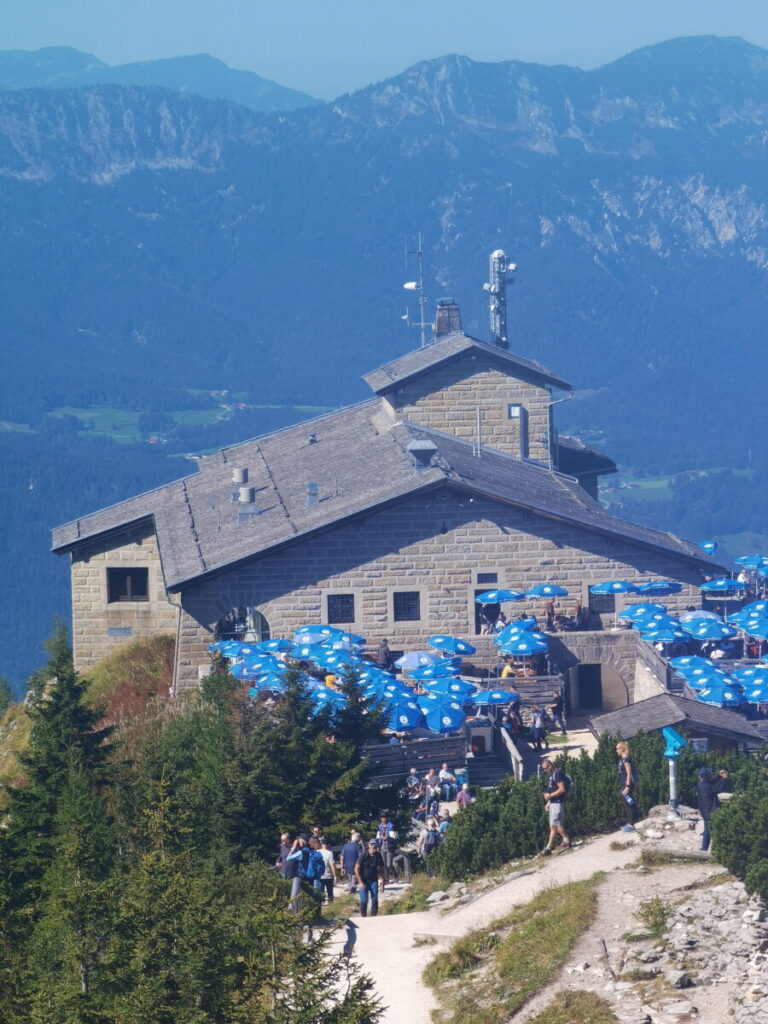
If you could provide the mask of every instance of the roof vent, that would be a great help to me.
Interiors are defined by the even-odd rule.
[[[435,320],[433,328],[435,339],[462,332],[462,327],[459,303],[454,298],[442,298],[437,301]]]
[[[410,442],[406,449],[413,459],[413,464],[416,471],[420,472],[430,468],[433,456],[437,453],[438,449],[436,445],[431,441],[427,439],[415,439]]]
[[[308,444],[313,444],[317,443],[318,439],[316,433],[313,432],[308,435]]]
[[[308,482],[306,486],[306,507],[308,508],[316,506],[319,500],[319,490],[317,482]]]
[[[232,482],[236,485],[248,484],[248,468],[233,468],[232,475]]]
[[[253,504],[255,501],[255,488],[247,486],[239,487],[238,498],[240,504]]]

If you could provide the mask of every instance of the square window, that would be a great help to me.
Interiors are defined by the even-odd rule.
[[[508,418],[513,419],[520,419],[522,412],[522,406],[517,403],[509,403],[507,408],[508,414]]]
[[[478,572],[477,575],[477,583],[489,585],[498,583],[498,574],[489,572],[485,573]]]
[[[108,603],[148,601],[148,568],[107,568],[107,575]]]
[[[408,592],[395,592],[393,595],[393,615],[394,621],[417,621],[421,618],[420,611],[420,591],[410,591]]]
[[[615,612],[615,595],[611,594],[595,594],[590,592],[589,597],[589,607],[591,611],[598,613],[611,613]]]
[[[328,624],[352,624],[355,620],[355,600],[353,594],[330,594],[327,599],[327,618]]]

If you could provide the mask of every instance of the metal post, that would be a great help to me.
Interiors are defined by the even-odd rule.
[[[676,767],[678,758],[668,757],[669,771],[669,788],[670,794],[669,803],[671,811],[677,813],[678,803],[677,776]]]

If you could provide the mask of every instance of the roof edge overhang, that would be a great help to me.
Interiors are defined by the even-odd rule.
[[[149,512],[125,521],[103,530],[85,535],[67,543],[52,546],[50,550],[53,554],[60,555],[66,554],[84,546],[106,539],[117,536],[127,530],[143,524],[150,524],[156,533],[155,518],[155,512]],[[79,521],[74,520],[58,529]]]
[[[408,382],[430,372],[434,367],[458,360],[474,349],[509,365],[514,365],[519,372],[521,379],[570,392],[574,390],[573,385],[555,375],[545,367],[536,367],[521,357],[519,362],[514,354],[488,344],[468,335],[464,335],[469,344],[457,351],[447,352],[426,366],[418,367],[410,372],[377,385],[374,381],[376,376],[398,360],[394,360],[371,371],[362,378],[374,393],[382,397]]]

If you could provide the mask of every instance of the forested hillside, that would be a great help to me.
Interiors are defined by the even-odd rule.
[[[11,637],[28,636],[35,650],[53,609],[65,610],[64,568],[48,558],[40,540],[48,526],[179,474],[145,445],[181,455],[282,424],[316,409],[364,398],[360,374],[418,343],[403,322],[403,238],[425,232],[428,295],[455,294],[461,301],[467,331],[486,337],[484,280],[488,253],[501,245],[519,265],[509,304],[512,349],[550,365],[579,388],[578,399],[558,408],[559,422],[602,446],[620,463],[649,473],[747,466],[768,424],[762,393],[766,362],[759,331],[765,317],[768,256],[768,188],[763,141],[768,117],[768,53],[737,39],[696,38],[649,47],[593,72],[508,62],[482,65],[456,55],[422,63],[393,79],[314,108],[270,114],[163,89],[111,86],[0,92],[0,196],[5,210],[0,259],[6,290],[1,344],[7,388],[0,407],[3,445],[15,470],[0,513],[9,527],[5,566],[35,566],[35,582],[14,570],[22,601],[0,598],[0,619]],[[22,479],[46,476],[51,433],[89,481],[83,489],[72,471],[66,496],[54,490],[31,517]],[[103,429],[122,442],[100,470],[88,475],[95,407],[108,422],[114,410],[144,418],[142,430]],[[17,679],[32,662],[15,642],[1,669]],[[228,391],[243,408],[219,419],[210,391]],[[757,503],[749,503],[746,529],[762,530]],[[673,515],[663,525],[676,530],[686,521]]]

